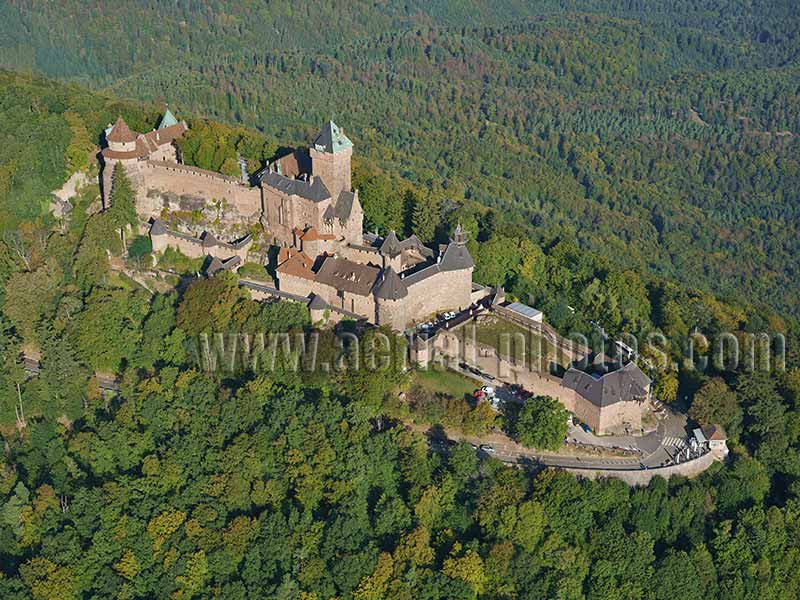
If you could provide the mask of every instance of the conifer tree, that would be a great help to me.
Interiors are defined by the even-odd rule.
[[[431,242],[434,238],[436,228],[439,223],[439,205],[438,198],[432,195],[425,197],[420,193],[409,190],[408,195],[412,205],[411,210],[411,230],[422,242],[427,243]]]
[[[130,181],[123,165],[119,162],[114,166],[113,177],[113,184],[110,196],[111,204],[108,211],[112,226],[120,232],[120,237],[124,240],[124,232],[127,226],[135,226],[137,221],[137,217],[135,205],[135,195]]]

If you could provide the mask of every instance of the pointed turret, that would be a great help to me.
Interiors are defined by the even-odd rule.
[[[161,130],[174,125],[178,125],[178,121],[169,108],[167,107],[165,112],[159,124],[157,129]]]
[[[383,272],[374,289],[374,294],[376,298],[387,300],[398,300],[404,298],[408,295],[408,288],[400,277],[390,265]]]
[[[439,268],[443,271],[449,271],[465,269],[472,269],[474,266],[474,262],[466,246],[467,240],[467,233],[459,223],[454,231],[450,241],[441,257],[439,264]]]
[[[401,252],[401,248],[399,240],[396,235],[394,230],[391,230],[382,243],[379,249],[379,253],[384,256],[387,256],[391,258],[398,256]]]
[[[467,241],[467,233],[462,227],[460,221],[452,234],[451,242],[458,244],[465,245]]]
[[[314,139],[312,145],[318,152],[335,153],[344,150],[353,146],[352,142],[344,134],[343,130],[338,127],[333,121],[328,121],[323,127]]]

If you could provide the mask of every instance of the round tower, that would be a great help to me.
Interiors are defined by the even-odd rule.
[[[119,117],[116,122],[106,134],[106,138],[109,148],[116,152],[131,152],[136,150],[136,142],[138,135],[130,129],[122,117]]]
[[[407,306],[408,287],[390,265],[383,270],[375,286],[373,293],[376,305],[376,312],[375,321],[377,325],[386,325],[398,331],[405,330],[407,323]]]

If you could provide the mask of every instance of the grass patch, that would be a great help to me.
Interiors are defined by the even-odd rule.
[[[140,289],[148,293],[152,293],[146,287],[131,277],[124,273],[118,273],[118,278],[120,285],[125,287],[129,289]]]
[[[264,265],[252,262],[246,262],[239,268],[238,272],[239,276],[264,281],[271,281],[272,279]]]
[[[181,274],[186,274],[193,275],[201,270],[205,260],[204,257],[195,259],[187,257],[177,250],[171,247],[167,247],[163,254],[158,259],[158,266],[163,269],[171,269]]]
[[[477,323],[476,328],[476,342],[494,348],[500,356],[517,363],[523,363],[530,366],[537,365],[541,368],[546,368],[548,364],[541,364],[542,358],[551,361],[557,361],[557,354],[555,349],[549,341],[537,333],[496,316],[489,316]]]
[[[458,373],[448,370],[428,369],[426,370],[417,370],[414,374],[414,383],[433,394],[444,394],[456,398],[463,398],[466,396],[472,396],[475,389],[479,386],[477,382]]]

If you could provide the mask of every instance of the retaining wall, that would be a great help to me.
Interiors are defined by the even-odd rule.
[[[675,474],[689,478],[697,476],[706,470],[717,460],[721,460],[722,456],[714,452],[709,452],[700,457],[678,465],[640,470],[629,470],[579,469],[564,467],[552,467],[570,472],[578,476],[593,479],[613,477],[619,479],[632,486],[646,486],[654,477],[659,476],[668,479]]]

